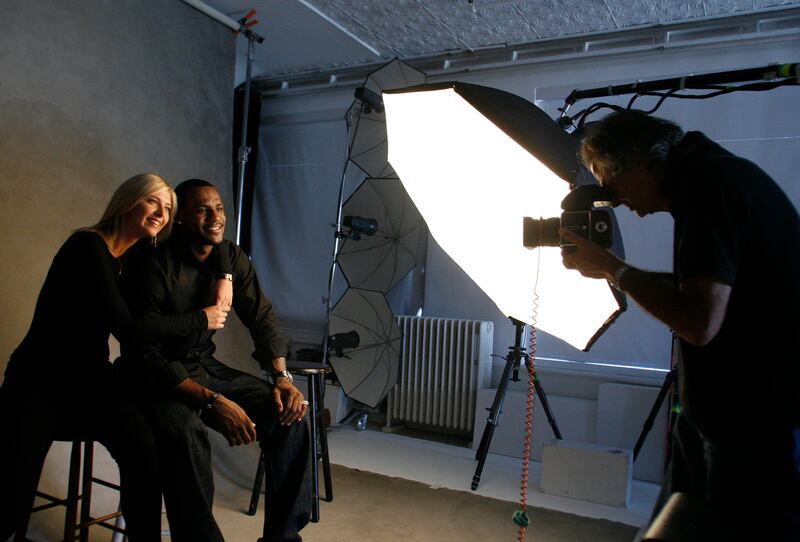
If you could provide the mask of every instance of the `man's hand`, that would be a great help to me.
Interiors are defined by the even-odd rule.
[[[285,379],[278,379],[273,390],[273,395],[281,424],[286,425],[302,420],[308,410],[308,404],[305,400],[301,392],[291,383]]]
[[[223,329],[230,307],[231,306],[215,305],[203,309],[206,315],[208,323],[207,328],[209,330],[216,330]]]
[[[233,293],[233,288],[232,281],[224,278],[216,280],[214,288],[214,304],[226,307],[229,309],[232,305]]]
[[[611,280],[615,272],[624,262],[608,251],[595,243],[580,236],[571,231],[562,228],[558,231],[563,239],[573,244],[575,248],[567,249],[562,249],[562,259],[566,268],[578,270],[585,277]]]
[[[230,446],[237,446],[243,444],[248,444],[256,440],[256,434],[255,425],[240,406],[234,402],[221,395],[213,402],[211,407],[204,415],[205,420],[208,425],[222,434],[226,437]]]

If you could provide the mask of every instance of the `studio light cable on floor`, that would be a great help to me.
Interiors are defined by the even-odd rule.
[[[537,271],[537,279],[534,288],[534,296],[532,310],[532,324],[530,328],[528,357],[526,365],[528,373],[525,422],[524,426],[523,449],[520,488],[520,509],[513,514],[513,522],[519,526],[517,542],[524,542],[526,537],[526,530],[530,523],[530,519],[527,513],[527,489],[529,474],[530,453],[532,441],[532,429],[534,409],[535,389],[535,372],[536,336],[538,309],[538,268]]]

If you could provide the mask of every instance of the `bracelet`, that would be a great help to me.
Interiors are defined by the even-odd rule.
[[[213,408],[213,405],[216,401],[221,395],[221,394],[216,392],[212,392],[211,396],[206,400],[206,402],[203,407],[205,410],[209,410]]]
[[[621,290],[620,283],[624,275],[631,267],[624,263],[620,265],[614,273],[610,281],[611,285],[616,289]]]

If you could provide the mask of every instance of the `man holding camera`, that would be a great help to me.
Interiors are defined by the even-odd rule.
[[[752,539],[797,540],[800,533],[800,395],[795,390],[800,378],[794,335],[800,327],[800,218],[793,204],[773,180],[753,163],[731,154],[699,132],[684,133],[676,124],[636,111],[618,111],[589,128],[580,146],[580,158],[610,194],[614,205],[624,205],[642,216],[656,212],[670,212],[675,220],[673,274],[659,273],[634,268],[599,246],[562,228],[561,235],[576,248],[562,253],[565,266],[592,278],[605,278],[679,335],[682,357],[679,375],[682,410],[673,434],[672,472],[665,484],[667,492],[689,493],[711,512],[712,536],[725,536],[727,540]]]

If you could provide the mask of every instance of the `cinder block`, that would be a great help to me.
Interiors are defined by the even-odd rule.
[[[555,440],[543,446],[540,486],[542,492],[554,495],[603,504],[627,507],[629,501],[632,472],[632,451],[628,449],[615,448],[575,442]]]

